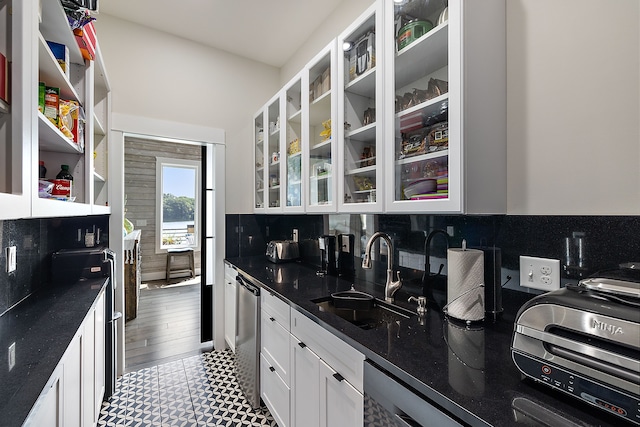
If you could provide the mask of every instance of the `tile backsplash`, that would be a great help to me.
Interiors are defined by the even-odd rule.
[[[501,249],[503,282],[509,280],[508,287],[529,292],[534,292],[518,286],[519,255],[549,258],[560,260],[562,282],[576,281],[603,269],[614,268],[621,263],[640,260],[640,216],[521,216],[499,215],[478,216],[462,215],[369,215],[347,214],[315,215],[226,215],[227,257],[262,255],[268,240],[290,239],[293,227],[298,229],[302,256],[306,262],[319,265],[320,259],[316,241],[321,234],[351,233],[355,235],[355,254],[362,254],[367,238],[377,231],[383,231],[391,236],[394,247],[394,265],[399,266],[402,254],[404,278],[420,277],[423,269],[426,236],[436,228],[449,232],[448,247],[460,247],[464,238],[468,247],[492,246]],[[441,237],[436,237],[431,241],[430,255],[439,259],[446,259],[447,242]],[[412,264],[403,261],[411,257],[422,262]],[[437,264],[431,266],[432,272],[438,268]]]
[[[17,303],[35,291],[49,282],[49,274],[51,265],[51,254],[60,249],[84,247],[84,235],[86,231],[101,228],[101,245],[108,246],[108,216],[88,216],[82,217],[40,219],[0,220],[0,240],[2,251],[0,255],[0,315]],[[11,273],[6,273],[6,266],[7,262],[5,248],[16,245],[17,260],[16,264],[17,270]]]

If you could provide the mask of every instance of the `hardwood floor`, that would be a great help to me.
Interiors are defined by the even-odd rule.
[[[149,286],[141,288],[137,317],[125,324],[125,372],[130,372],[195,355],[212,350],[212,342],[200,343],[200,282],[193,280],[184,285],[164,287],[160,284],[151,282]]]

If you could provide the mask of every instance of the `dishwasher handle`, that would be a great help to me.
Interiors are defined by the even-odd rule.
[[[260,294],[260,288],[256,286],[249,282],[240,275],[238,275],[236,279],[237,283],[242,286],[248,291],[255,295],[255,296],[259,296]]]

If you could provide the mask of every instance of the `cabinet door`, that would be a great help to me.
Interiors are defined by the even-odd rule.
[[[385,70],[390,90],[387,94],[389,101],[395,100],[395,109],[388,112],[386,117],[388,126],[386,140],[390,142],[387,148],[387,210],[460,211],[460,186],[459,177],[460,139],[449,138],[449,125],[455,114],[450,103],[450,85],[456,85],[449,55],[450,42],[448,21],[440,18],[446,5],[441,2],[408,1],[400,3],[386,2],[387,29],[385,43],[388,59]],[[452,159],[459,163],[452,165]]]
[[[63,421],[63,426],[78,426],[82,425],[82,405],[83,401],[82,396],[82,338],[82,334],[78,333],[73,339],[63,357]],[[90,405],[91,401],[85,402]]]
[[[225,277],[225,339],[231,350],[235,353],[236,316],[236,284],[235,280],[230,280]]]
[[[37,76],[32,66],[32,42],[33,34],[32,25],[36,2],[28,1],[1,1],[0,6],[0,51],[1,56],[0,65],[4,71],[11,71],[10,87],[5,86],[6,80],[0,83],[0,125],[0,168],[4,171],[0,175],[0,207],[0,219],[12,219],[29,217],[30,211],[30,200],[32,192],[37,192],[37,181],[32,184],[33,162],[37,168],[37,159],[31,162],[31,141],[34,130],[32,124],[33,108],[30,95]],[[33,176],[37,176],[37,172],[33,172]]]
[[[282,201],[284,192],[283,173],[283,158],[281,158],[283,142],[283,132],[281,130],[281,126],[283,118],[283,103],[281,99],[282,95],[278,94],[268,102],[266,109],[265,137],[265,141],[268,158],[265,167],[267,171],[267,181],[265,187],[265,194],[267,197],[267,203],[266,208],[268,212],[281,212],[283,204]]]
[[[308,145],[303,146],[303,155],[307,174],[304,193],[308,196],[306,212],[335,212],[337,208],[335,171],[337,170],[336,159],[337,133],[336,129],[343,122],[337,118],[336,105],[336,91],[334,87],[337,75],[337,67],[335,66],[336,44],[335,39],[308,63],[305,69],[308,79],[308,89],[303,95],[304,102],[308,103],[308,111],[303,119],[303,125],[308,133]]]
[[[319,402],[320,390],[320,359],[307,345],[297,339],[292,334],[291,339],[291,360],[292,364],[291,368],[292,374],[291,387],[292,391],[291,396],[291,414],[292,426],[297,427],[318,427],[320,406]]]
[[[265,113],[263,108],[254,117],[253,129],[254,163],[254,182],[254,212],[264,212],[266,199],[265,190],[267,173],[265,168],[265,164],[267,159],[267,148],[265,142]]]
[[[288,427],[290,416],[290,390],[283,380],[278,374],[276,370],[262,354],[260,360],[260,372],[261,396],[274,418],[279,427]]]
[[[102,402],[105,390],[105,303],[105,297],[103,292],[96,303],[95,316],[95,344],[94,348],[95,360],[95,365],[94,398],[94,406],[95,414],[94,419],[97,419]],[[115,337],[114,338],[114,342],[116,342]]]
[[[383,33],[383,22],[380,10],[380,2],[372,6],[346,30],[338,38],[338,46],[343,48],[338,53],[338,117],[344,117],[344,126],[337,126],[339,153],[339,165],[340,175],[338,179],[339,212],[382,212],[383,204],[383,174],[383,109],[384,105],[382,101],[383,85],[382,65],[376,64],[384,64]]]
[[[83,420],[85,426],[93,425],[97,422],[95,402],[95,384],[94,386],[95,377],[95,311],[91,311],[85,320],[82,344],[82,381],[83,385],[82,389],[83,401]]]
[[[62,374],[63,366],[59,365],[54,372],[50,380],[42,393],[24,424],[25,427],[56,427],[63,426],[62,419]]]
[[[302,112],[303,108],[302,97],[303,89],[309,85],[301,72],[287,84],[284,89],[285,93],[283,98],[285,123],[282,130],[285,144],[281,154],[281,158],[286,160],[284,165],[285,201],[284,212],[303,212],[305,197],[303,190],[302,177],[306,175],[306,170],[303,169],[302,154],[302,146],[307,144],[306,139],[303,135],[302,118]]]
[[[351,427],[362,426],[364,413],[364,402],[363,395],[339,374],[328,365],[321,360],[319,369],[320,373],[320,412],[319,417],[320,423],[320,427]]]

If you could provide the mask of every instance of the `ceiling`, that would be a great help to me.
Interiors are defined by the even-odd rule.
[[[332,12],[342,0],[182,0],[178,1],[156,0],[101,0],[99,4],[99,14],[106,14],[190,40],[279,68],[302,46],[309,36]]]

